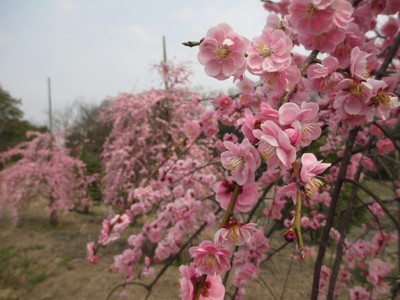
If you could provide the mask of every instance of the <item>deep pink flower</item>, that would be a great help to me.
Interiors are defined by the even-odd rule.
[[[219,275],[221,272],[229,270],[231,268],[229,259],[231,255],[231,251],[224,249],[220,249],[215,246],[213,242],[207,240],[202,242],[201,242],[199,246],[190,248],[189,251],[190,254],[194,260],[196,267],[201,273],[209,275]]]
[[[229,25],[225,24],[220,24],[210,29],[209,29],[206,36],[201,43],[199,49],[198,58],[199,62],[205,66],[205,72],[210,76],[220,80],[226,79],[233,75],[237,78],[242,75],[246,68],[246,63],[245,54],[248,44],[248,40],[245,38],[235,33]]]
[[[302,34],[298,34],[298,41],[304,46],[306,50],[311,50],[315,49],[322,52],[331,53],[336,49],[337,45],[341,43],[344,39],[345,35],[344,31],[340,30],[334,27],[329,30],[318,35]]]
[[[269,90],[274,91],[280,91],[288,89],[295,84],[299,82],[301,78],[301,74],[298,68],[294,65],[290,65],[289,67],[285,69],[278,72],[266,72],[260,75],[260,76],[264,82],[264,86]]]
[[[315,3],[315,5],[312,0],[292,0],[288,8],[290,14],[288,20],[292,25],[295,30],[302,34],[307,34],[316,35],[320,34],[329,30],[333,23],[334,14],[334,10],[329,6],[325,7],[325,5],[321,6]]]
[[[234,245],[241,245],[247,243],[250,239],[252,234],[256,229],[257,224],[253,223],[243,224],[239,224],[236,219],[231,219],[225,226],[221,228],[215,233],[214,240],[215,245],[222,248],[227,247]]]
[[[291,63],[290,53],[293,46],[291,39],[281,30],[276,30],[269,27],[265,27],[261,36],[253,38],[248,49],[248,68],[251,73],[256,74],[261,74],[265,72],[276,72],[281,71],[289,67]]]
[[[256,150],[250,143],[248,139],[244,139],[241,144],[235,144],[229,141],[225,141],[224,144],[228,151],[223,152],[221,155],[221,160],[223,167],[231,171],[231,174],[235,181],[240,185],[242,185],[248,182],[254,182],[254,174],[256,170],[260,164],[260,159],[259,155]]]
[[[240,188],[240,192],[237,198],[234,208],[234,212],[240,211],[241,212],[246,212],[250,210],[254,206],[257,201],[259,197],[258,184],[254,182],[243,184]],[[229,205],[234,190],[236,186],[235,182],[229,180],[233,178],[228,178],[228,180],[225,180],[215,183],[213,189],[216,193],[216,199],[220,204],[221,207],[226,210]]]
[[[259,129],[254,130],[253,133],[260,141],[260,143],[257,150],[258,150],[261,156],[267,163],[272,168],[280,166],[286,169],[290,168],[296,157],[296,149],[292,145],[288,136],[275,122],[270,121],[266,121],[261,124],[261,130]]]
[[[195,268],[193,262],[189,266],[183,265],[179,267],[179,271],[181,272],[182,278],[180,282],[181,290],[181,300],[192,300],[194,297],[195,288],[201,281],[202,274],[199,273]],[[225,293],[225,288],[223,284],[220,276],[216,275],[208,275],[204,286],[199,297],[199,300],[223,300]]]

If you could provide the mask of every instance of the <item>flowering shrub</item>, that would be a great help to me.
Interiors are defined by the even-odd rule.
[[[302,261],[313,251],[301,232],[306,229],[319,245],[310,299],[333,298],[345,293],[353,299],[362,299],[394,296],[400,289],[390,266],[400,256],[382,255],[388,245],[398,239],[400,223],[392,211],[400,196],[400,183],[398,172],[398,132],[400,63],[398,59],[400,40],[398,8],[394,0],[377,1],[315,0],[283,0],[279,2],[266,1],[263,6],[271,12],[260,36],[250,39],[240,36],[228,24],[220,24],[210,29],[201,41],[183,43],[189,47],[199,46],[198,58],[208,75],[219,80],[233,78],[239,94],[232,96],[221,94],[210,100],[215,110],[205,110],[188,91],[174,86],[164,91],[151,91],[137,95],[121,95],[114,100],[114,105],[108,113],[114,128],[105,148],[107,202],[117,208],[118,214],[105,220],[97,243],[88,243],[89,261],[98,262],[98,250],[118,238],[129,223],[145,222],[139,233],[128,235],[129,248],[115,257],[112,270],[125,273],[124,285],[137,283],[136,278],[153,274],[152,264],[165,261],[165,265],[150,283],[144,286],[150,295],[153,287],[175,259],[198,238],[199,245],[188,248],[192,261],[180,267],[182,299],[224,299],[225,292],[233,299],[243,299],[247,282],[260,274],[260,265],[275,253],[270,247],[269,240],[277,229],[285,228],[282,239],[295,244],[297,256]],[[394,192],[392,196],[378,195],[364,183],[383,171]],[[350,243],[348,233],[356,212],[361,210],[368,216],[362,227],[363,233]],[[336,243],[336,255],[332,265],[323,259],[328,243]],[[214,238],[199,234],[207,228],[215,232]],[[155,244],[152,252],[143,253],[145,243]],[[174,69],[163,67],[164,80]],[[305,51],[295,52],[293,45],[302,45]],[[234,272],[230,282],[233,288],[228,288],[229,272]],[[264,216],[254,222],[256,211]],[[146,263],[142,268],[139,263],[144,255]],[[274,222],[272,226],[267,226],[266,218]],[[255,81],[251,80],[247,72],[257,77]]]

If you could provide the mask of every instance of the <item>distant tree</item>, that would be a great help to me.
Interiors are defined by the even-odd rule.
[[[44,132],[48,129],[45,127],[38,127],[23,119],[23,111],[18,107],[21,105],[22,101],[13,97],[9,92],[3,89],[0,84],[0,152],[4,151],[15,146],[26,139],[26,131],[37,131]]]

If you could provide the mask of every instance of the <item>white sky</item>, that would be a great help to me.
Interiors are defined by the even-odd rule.
[[[138,92],[153,87],[157,88],[162,86],[160,77],[152,70],[152,66],[162,60],[162,36],[166,35],[168,59],[174,58],[175,62],[188,62],[194,74],[191,78],[192,86],[202,86],[205,92],[209,90],[224,90],[233,85],[231,81],[220,82],[205,75],[202,67],[196,59],[198,49],[185,47],[180,43],[189,40],[198,40],[204,36],[209,28],[223,22],[230,24],[234,30],[250,39],[260,34],[265,23],[267,14],[259,0],[209,0],[195,1],[173,0],[166,1],[146,0],[20,0],[0,0],[0,85],[13,96],[22,100],[26,119],[39,124],[45,124],[47,120],[47,78],[51,76],[52,86],[53,110],[59,110],[79,99],[92,103],[99,103],[108,96],[114,96],[121,92]]]

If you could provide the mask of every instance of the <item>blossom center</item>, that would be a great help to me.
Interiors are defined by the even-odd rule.
[[[273,53],[273,51],[271,47],[264,45],[266,44],[261,43],[257,46],[259,52],[262,57],[266,58],[270,57]]]
[[[306,9],[305,12],[305,18],[311,19],[309,18],[311,18],[317,13],[317,9],[311,4],[309,4]]]
[[[242,156],[239,156],[232,158],[230,161],[228,168],[230,171],[235,172],[242,168],[245,162],[244,158]]]
[[[391,98],[387,94],[383,92],[379,92],[377,96],[373,97],[371,101],[372,101],[373,105],[377,107],[378,106],[390,106],[391,102]]]
[[[363,94],[364,86],[360,84],[355,84],[354,86],[350,88],[350,93],[354,95],[355,96],[361,96]]]
[[[221,61],[226,59],[232,52],[229,47],[228,45],[224,44],[220,46],[219,46],[216,52],[216,55]]]
[[[315,177],[311,177],[309,182],[307,183],[305,187],[306,193],[307,196],[310,197],[316,193],[320,187],[322,187],[324,184],[321,180]]]

